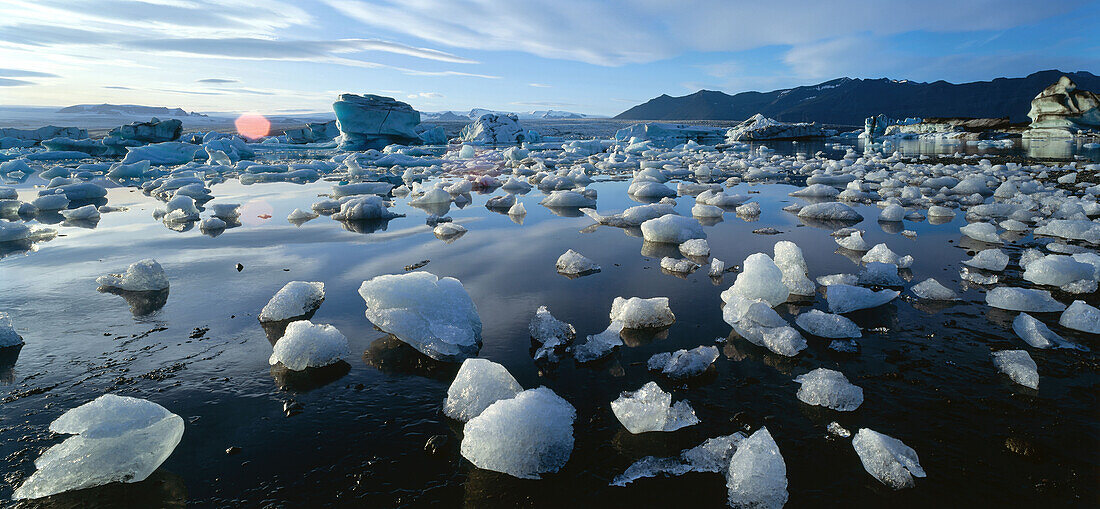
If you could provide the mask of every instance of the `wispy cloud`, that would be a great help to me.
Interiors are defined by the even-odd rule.
[[[342,54],[366,51],[388,52],[425,59],[452,63],[471,64],[478,62],[445,52],[424,48],[418,48],[392,42],[372,39],[308,40],[279,40],[255,38],[173,38],[169,39],[143,39],[120,42],[120,46],[133,49],[154,50],[175,54],[266,60],[305,60]]]
[[[35,85],[35,83],[33,82],[23,80],[7,78],[0,78],[0,87],[9,87],[22,86]]]
[[[207,78],[196,80],[196,82],[201,83],[223,84],[232,83],[236,83],[239,81],[235,79],[215,78]]]
[[[533,82],[528,84],[530,87],[541,88],[550,88],[553,86],[546,84]]]
[[[418,92],[420,93],[410,94],[407,97],[410,99],[425,98],[440,98],[444,97],[442,94],[434,92]]]
[[[39,77],[52,78],[59,77],[58,75],[51,73],[18,69],[14,69],[0,68],[0,77]]]

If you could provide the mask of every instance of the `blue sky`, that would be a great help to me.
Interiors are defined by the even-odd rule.
[[[610,115],[661,94],[682,95],[704,88],[732,93],[812,84],[841,76],[959,82],[1018,76],[1045,69],[1100,71],[1100,1],[971,0],[835,0],[831,1],[637,0],[447,0],[5,0],[0,3],[0,105],[62,105],[105,102],[181,107],[189,110],[276,113],[328,110],[336,95],[344,92],[389,94],[425,111],[479,107],[516,111],[551,109]]]

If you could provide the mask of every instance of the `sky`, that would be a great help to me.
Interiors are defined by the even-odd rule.
[[[962,82],[1024,76],[1043,69],[1100,72],[1100,1],[974,0],[748,0],[263,0],[1,0],[0,5],[0,105],[62,106],[85,103],[142,104],[208,112],[290,113],[328,111],[339,93],[372,93],[395,97],[422,111],[465,110],[476,107],[510,111],[551,109],[610,116],[661,94],[684,95],[703,89],[734,93],[751,90],[768,91],[847,77]]]

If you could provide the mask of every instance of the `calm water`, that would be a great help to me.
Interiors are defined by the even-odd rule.
[[[483,206],[490,195],[473,194],[471,204],[448,212],[470,232],[450,244],[437,240],[424,223],[426,213],[399,199],[394,209],[408,217],[349,227],[324,216],[297,227],[284,219],[295,208],[308,209],[333,183],[242,185],[235,180],[209,186],[219,202],[242,202],[242,225],[213,238],[195,229],[175,232],[150,217],[160,202],[130,188],[111,188],[108,202],[130,210],[105,214],[95,229],[59,226],[59,238],[0,258],[0,308],[10,313],[27,345],[0,360],[0,500],[34,470],[33,459],[61,439],[46,428],[59,414],[107,392],[149,399],[182,416],[188,424],[182,442],[154,476],[142,483],[95,488],[31,503],[27,507],[309,506],[648,507],[664,505],[725,506],[727,494],[723,475],[695,473],[676,478],[640,480],[625,488],[608,487],[611,478],[645,455],[671,456],[710,437],[767,424],[787,463],[791,506],[1000,505],[1087,506],[1098,501],[1097,340],[1057,326],[1057,314],[1035,314],[1067,339],[1089,346],[1093,352],[1028,349],[1040,367],[1040,391],[1015,385],[991,365],[990,350],[1027,347],[1011,331],[1012,314],[986,307],[983,289],[959,281],[960,262],[982,247],[960,236],[961,216],[946,224],[904,222],[919,235],[913,241],[871,219],[859,225],[869,243],[886,242],[897,253],[915,255],[912,284],[931,276],[961,293],[961,303],[932,307],[904,297],[882,307],[849,315],[865,330],[859,355],[837,355],[819,338],[795,359],[778,356],[738,338],[722,320],[719,293],[733,283],[733,272],[717,283],[702,270],[683,279],[661,272],[658,261],[676,247],[643,244],[640,233],[593,225],[588,217],[556,213],[537,204],[544,194],[536,190],[520,197],[529,212],[521,225]],[[481,356],[504,365],[526,389],[547,385],[577,408],[574,452],[562,471],[532,482],[474,468],[458,454],[462,426],[441,415],[441,403],[458,366],[436,363],[371,327],[357,290],[362,281],[429,259],[423,270],[460,279],[478,308],[485,327]],[[615,296],[667,296],[678,321],[660,334],[626,337],[627,346],[601,362],[577,366],[568,357],[554,369],[541,371],[532,363],[527,324],[540,304],[585,335],[603,331]],[[311,320],[336,325],[350,340],[353,356],[310,377],[290,376],[267,365],[273,339],[255,317],[274,292],[290,280],[325,281],[327,299]],[[745,221],[729,211],[722,222],[705,227],[713,255],[733,265],[781,240],[794,240],[806,253],[811,277],[858,270],[857,262],[837,252],[828,230],[808,226],[781,210],[794,186],[741,184],[730,192],[750,193],[764,210],[757,221]],[[852,431],[865,426],[898,438],[917,451],[928,476],[910,490],[893,492],[866,473],[848,440],[828,438],[825,426],[833,419]],[[652,380],[693,405],[702,423],[671,433],[629,434],[613,416],[608,402]],[[172,284],[164,307],[137,317],[123,297],[96,292],[95,278],[149,256],[161,262]],[[798,402],[794,377],[817,367],[837,368],[865,390],[866,402],[855,412],[838,413]],[[654,353],[713,343],[728,338],[711,373],[688,383],[672,383],[646,372],[645,361]],[[556,274],[553,261],[570,247],[603,265],[602,272],[573,280]],[[626,196],[627,181],[597,181],[601,213],[637,204]],[[784,318],[826,305],[821,295],[812,302],[779,306]],[[1005,245],[1013,260],[1036,240],[1027,235]],[[423,446],[434,434],[449,437],[442,453],[428,454]],[[1008,284],[1021,280],[1014,262],[1002,277]],[[32,196],[35,177],[20,185],[23,200]],[[750,233],[765,225],[780,229],[780,236]],[[693,199],[681,198],[677,210],[689,216]],[[866,218],[878,216],[875,207],[856,206]]]

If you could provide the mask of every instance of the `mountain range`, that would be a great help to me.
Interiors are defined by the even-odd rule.
[[[920,117],[940,117],[1009,118],[1011,122],[1029,122],[1027,115],[1033,97],[1064,74],[1075,81],[1080,89],[1100,92],[1100,77],[1085,71],[1066,73],[1056,70],[1045,70],[1020,78],[998,78],[988,81],[954,84],[942,80],[929,83],[904,80],[840,78],[814,85],[764,92],[744,92],[733,95],[718,91],[703,90],[680,97],[662,95],[620,113],[615,119],[640,120],[743,120],[757,113],[785,122],[814,122],[842,125],[862,125],[866,117],[882,114],[895,118]]]
[[[174,117],[207,116],[196,112],[189,113],[181,108],[173,108],[135,105],[118,105],[106,104],[85,104],[69,106],[59,109],[56,113],[72,113],[106,115],[125,116],[153,116]]]

